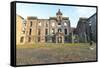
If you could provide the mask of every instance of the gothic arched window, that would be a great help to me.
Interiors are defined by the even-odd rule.
[[[65,34],[67,34],[67,29],[63,30],[65,31]]]

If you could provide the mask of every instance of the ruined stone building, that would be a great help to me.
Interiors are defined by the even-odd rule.
[[[88,37],[87,38],[90,41],[90,37],[91,37],[91,39],[93,42],[97,42],[97,18],[96,18],[97,17],[97,13],[93,14],[91,17],[88,18],[87,22],[88,22],[88,25],[87,26],[89,27],[87,29],[89,29],[87,30],[87,35]],[[91,36],[90,36],[91,35]]]
[[[55,17],[49,17],[49,19],[39,19],[36,17],[32,16],[28,16],[26,20],[24,22],[26,23],[21,23],[23,22],[23,18],[19,17],[18,19],[17,17],[17,25],[20,26],[16,28],[18,32],[16,33],[18,34],[17,39],[18,37],[17,41],[19,41],[18,44],[21,43],[19,44],[24,43],[32,43],[30,44],[37,43],[64,43],[68,42],[67,39],[68,41],[67,37],[70,33],[70,21],[68,17],[63,17],[63,15],[61,11],[60,10],[59,8],[58,12],[57,12]],[[23,29],[22,27],[23,25]]]
[[[97,18],[96,14],[98,13],[96,13],[94,14],[88,18],[81,18],[83,17],[79,18],[79,20],[76,28],[76,32],[78,36],[79,40],[79,42],[90,42],[90,40],[94,42],[98,41],[96,40],[97,34],[96,36],[97,32],[97,30],[96,23],[97,25],[96,16]]]
[[[79,42],[87,42],[87,25],[88,23],[87,22],[88,18],[80,17],[78,22],[76,30],[78,30],[76,32],[78,36],[79,40]]]
[[[16,17],[16,43],[18,44],[25,43],[25,38],[24,40],[25,34],[25,22],[24,18],[18,15]]]

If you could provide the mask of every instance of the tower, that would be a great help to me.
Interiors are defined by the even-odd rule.
[[[62,14],[60,10],[60,8],[56,14],[57,18],[57,20],[60,22],[62,19]]]

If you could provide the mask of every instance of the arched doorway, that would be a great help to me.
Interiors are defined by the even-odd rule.
[[[61,31],[60,33],[57,33],[56,36],[56,43],[64,43],[64,35]]]
[[[62,37],[58,37],[57,41],[59,42],[57,43],[62,43]]]

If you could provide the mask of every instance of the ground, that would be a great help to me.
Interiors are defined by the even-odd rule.
[[[61,44],[49,43],[44,43],[46,44],[40,43],[41,44],[37,43],[39,44],[33,44],[17,45],[16,57],[17,55],[17,65],[23,65],[36,64],[40,64],[53,63],[57,63],[72,62],[87,61],[95,61],[96,59],[96,44],[94,44],[91,46],[90,47],[89,43],[76,43],[72,44],[72,43]]]

